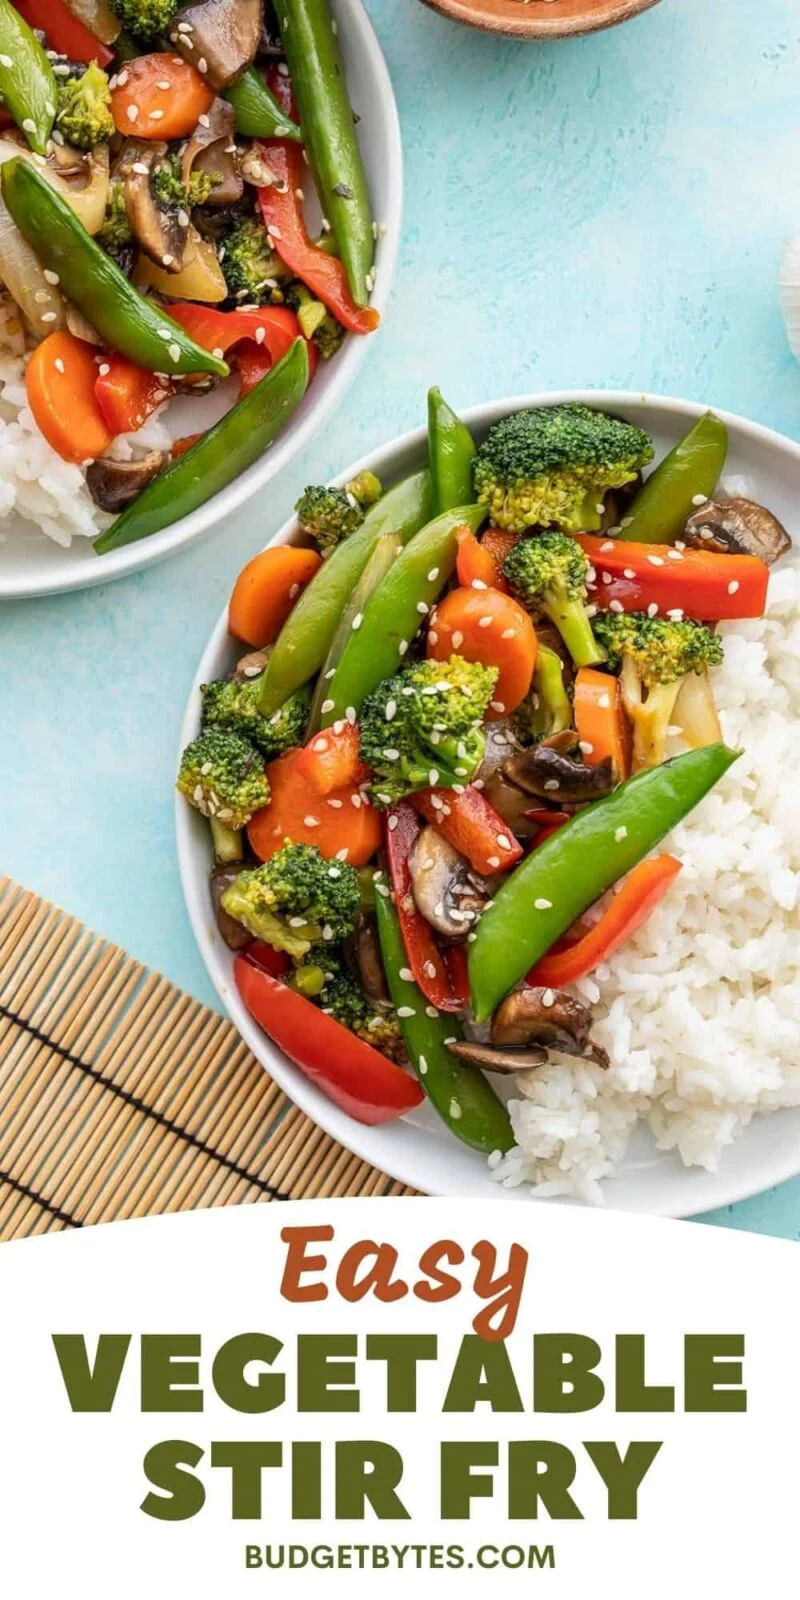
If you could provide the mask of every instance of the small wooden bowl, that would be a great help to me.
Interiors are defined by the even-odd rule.
[[[584,34],[616,25],[646,11],[659,0],[549,0],[488,0],[423,0],[427,5],[450,19],[487,31],[515,37],[544,39]]]

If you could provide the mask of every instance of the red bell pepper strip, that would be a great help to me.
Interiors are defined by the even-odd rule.
[[[681,863],[670,855],[664,854],[653,859],[645,859],[625,878],[600,920],[574,942],[567,935],[543,957],[527,975],[526,982],[529,986],[546,986],[558,989],[575,982],[605,961],[633,934],[664,895],[681,868]]]
[[[262,217],[277,255],[348,330],[357,334],[369,334],[379,325],[380,317],[376,309],[357,307],[350,292],[345,269],[341,260],[314,245],[308,232],[303,211],[303,185],[307,181],[301,146],[290,140],[271,140],[261,143],[267,164],[277,182],[257,191]],[[270,89],[287,115],[294,121],[294,106],[290,82],[287,76],[270,68],[267,78]]]
[[[459,1009],[466,1009],[470,1002],[470,992],[466,950],[464,945],[454,945],[445,949],[443,953],[452,995],[459,1001]]]
[[[261,940],[254,939],[246,947],[242,953],[250,962],[275,978],[282,978],[288,973],[290,965],[289,959],[285,952],[278,950]]]
[[[678,609],[691,618],[706,621],[762,617],[765,608],[769,574],[768,566],[755,556],[718,554],[694,549],[677,550],[673,545],[643,544],[580,534],[577,538],[596,572],[590,588],[593,600],[606,610],[616,600],[627,611],[646,611],[651,604],[657,605],[660,616]]]
[[[535,808],[525,813],[525,818],[537,824],[538,830],[530,849],[536,849],[569,820],[568,814],[558,811]]]
[[[45,33],[48,47],[73,61],[88,62],[94,61],[104,68],[114,60],[114,51],[96,38],[79,18],[73,14],[63,0],[14,0],[15,8],[32,29],[38,29]]]
[[[289,308],[282,306],[267,306],[244,310],[221,311],[215,307],[187,301],[170,306],[170,314],[196,342],[206,349],[226,352],[241,340],[253,341],[268,353],[271,363],[275,364],[282,359],[296,339],[302,335],[296,316]]]
[[[115,436],[139,429],[160,404],[174,394],[174,386],[169,379],[162,378],[117,353],[111,353],[104,357],[95,386],[95,397],[106,424]]]
[[[171,445],[170,452],[171,459],[175,459],[186,453],[190,449],[203,437],[203,433],[196,433],[174,440]]]
[[[427,1001],[441,1011],[452,1012],[460,1010],[465,1003],[463,978],[459,979],[457,970],[455,986],[429,923],[417,909],[413,898],[409,860],[413,847],[421,832],[421,827],[413,807],[406,801],[401,801],[387,814],[386,851],[393,894],[409,968],[417,985]]]
[[[234,959],[234,975],[239,995],[248,1012],[279,1048],[330,1099],[355,1120],[370,1125],[379,1125],[401,1116],[421,1103],[423,1095],[417,1080],[262,967],[255,965],[245,952]]]
[[[470,863],[474,871],[486,876],[509,869],[521,859],[523,851],[507,824],[477,789],[470,785],[461,793],[445,789],[432,789],[420,791],[412,796],[413,805]]]

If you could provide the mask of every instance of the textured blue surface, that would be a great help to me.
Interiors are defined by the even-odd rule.
[[[422,419],[425,389],[435,380],[458,406],[535,387],[604,386],[662,391],[728,407],[796,436],[800,427],[800,375],[785,346],[773,289],[782,239],[800,228],[800,21],[795,0],[670,0],[613,33],[544,46],[504,43],[445,22],[413,0],[368,0],[398,94],[406,154],[405,230],[393,302],[361,380],[326,433],[281,480],[216,536],[171,562],[103,589],[0,609],[0,741],[5,809],[0,868],[58,902],[202,999],[215,1003],[185,917],[174,858],[171,783],[179,724],[196,662],[238,569],[284,519],[304,482],[322,477]],[[714,1218],[722,1224],[800,1237],[799,1180]]]

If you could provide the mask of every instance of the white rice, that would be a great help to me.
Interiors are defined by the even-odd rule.
[[[75,537],[93,539],[115,519],[95,505],[86,486],[83,467],[63,460],[42,435],[27,404],[24,375],[27,358],[24,338],[16,309],[0,298],[0,544],[14,538],[29,539],[35,529],[66,549]],[[170,438],[156,414],[135,435],[124,436],[114,442],[113,453],[128,460],[134,452],[129,441],[134,438],[136,453],[151,448],[169,448]]]
[[[661,847],[680,857],[684,866],[661,905],[609,963],[574,988],[595,1010],[594,1036],[610,1053],[608,1072],[561,1057],[515,1081],[521,1097],[509,1103],[517,1147],[491,1162],[496,1179],[510,1187],[530,1182],[540,1195],[572,1195],[594,1203],[603,1200],[599,1180],[615,1172],[640,1118],[649,1126],[660,1150],[675,1150],[684,1163],[716,1171],[725,1150],[757,1115],[800,1104],[800,759],[800,571],[792,567],[772,574],[767,618],[722,625],[726,661],[713,677],[725,738],[744,752],[723,781]]]

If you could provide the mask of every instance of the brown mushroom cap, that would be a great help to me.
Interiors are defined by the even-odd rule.
[[[189,215],[177,206],[161,206],[153,190],[152,180],[155,170],[167,155],[168,147],[164,142],[126,139],[115,169],[115,175],[123,180],[126,213],[130,228],[144,252],[158,266],[170,274],[178,274],[183,268],[189,228]]]
[[[236,80],[253,63],[260,43],[263,15],[263,0],[200,0],[200,3],[188,5],[175,15],[170,31],[170,40],[182,56],[192,64],[215,92],[220,92]]]
[[[243,193],[244,186],[240,168],[240,153],[235,141],[235,115],[232,106],[218,95],[190,138],[181,149],[181,177],[187,187],[192,173],[212,174],[218,179],[204,204],[214,207],[238,203]]]
[[[209,883],[213,908],[219,932],[225,944],[234,951],[241,950],[251,942],[252,936],[245,927],[226,912],[221,903],[222,896],[243,869],[243,862],[214,866],[210,872]]]
[[[86,468],[86,483],[95,504],[107,511],[118,511],[135,499],[148,483],[162,470],[167,458],[165,452],[155,449],[139,457],[125,461],[106,456],[99,457]]]
[[[496,769],[486,783],[484,789],[485,798],[519,840],[533,838],[538,831],[538,824],[530,820],[527,815],[531,808],[531,797],[507,778],[502,770]]]
[[[590,1009],[563,991],[545,987],[531,987],[512,992],[498,1007],[492,1022],[491,1041],[493,1046],[521,1049],[533,1045],[589,1060],[606,1069],[609,1064],[607,1052],[590,1038],[590,1031],[593,1019]]]
[[[413,898],[419,912],[440,935],[451,940],[464,940],[490,897],[487,885],[472,869],[467,860],[454,849],[432,825],[422,830],[411,852],[409,863]]]
[[[770,566],[791,548],[792,541],[786,530],[773,513],[757,502],[744,498],[734,498],[724,501],[710,500],[698,508],[687,521],[683,537],[689,546],[717,553],[733,553],[754,555]]]
[[[376,1004],[387,1004],[390,999],[381,954],[375,916],[362,909],[358,914],[354,931],[345,944],[345,951],[367,997]]]
[[[237,680],[248,680],[258,676],[265,670],[269,657],[269,650],[257,650],[249,652],[238,660],[233,676]]]
[[[531,1070],[546,1063],[548,1058],[546,1049],[536,1046],[523,1050],[504,1049],[472,1040],[466,1040],[450,1043],[449,1048],[452,1053],[488,1071],[503,1074],[509,1074]]]
[[[509,758],[502,767],[503,776],[528,794],[553,803],[579,803],[600,798],[612,792],[615,783],[611,759],[607,758],[593,766],[576,759],[557,746],[546,741]],[[574,743],[575,735],[567,730],[570,739]]]

